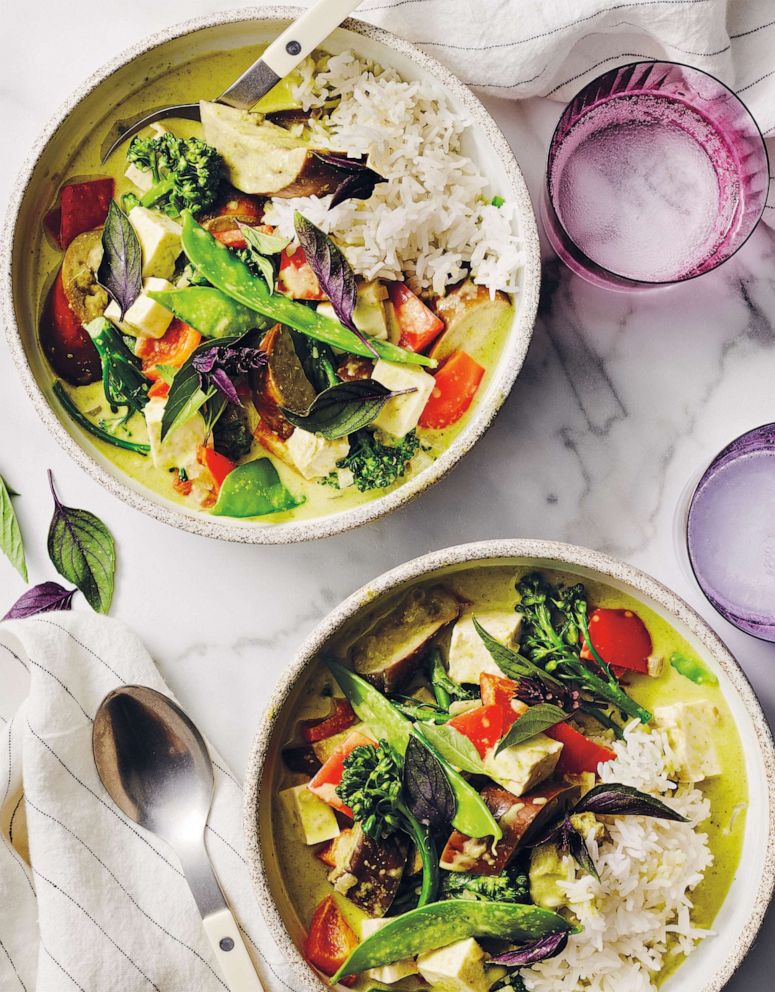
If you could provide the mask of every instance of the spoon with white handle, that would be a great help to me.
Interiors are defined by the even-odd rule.
[[[234,919],[213,871],[205,845],[204,832],[212,799],[214,780],[211,760],[202,736],[185,713],[166,696],[148,687],[130,685],[113,690],[103,700],[94,719],[92,745],[98,774],[109,795],[127,817],[168,842],[177,855],[203,920],[204,927],[230,992],[264,992]]]
[[[286,76],[326,38],[359,4],[361,0],[318,0],[276,38],[250,67],[214,101],[242,110],[249,110],[282,79]],[[102,154],[103,162],[123,143],[145,127],[159,120],[171,118],[200,119],[199,102],[167,106],[148,112],[132,122],[118,122],[119,134],[113,141],[115,127],[108,137],[109,144]]]

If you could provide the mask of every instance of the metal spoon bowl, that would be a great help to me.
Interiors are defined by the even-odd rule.
[[[165,695],[145,686],[130,685],[113,690],[103,700],[94,719],[92,743],[95,762],[101,782],[119,809],[134,822],[167,841],[178,857],[202,917],[207,935],[231,992],[264,992],[212,868],[205,844],[204,833],[213,795],[214,781],[212,764],[204,739],[184,711]]]

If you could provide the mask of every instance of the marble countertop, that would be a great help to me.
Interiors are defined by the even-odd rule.
[[[542,537],[590,546],[622,558],[655,575],[696,607],[725,639],[749,675],[771,721],[775,724],[775,647],[744,636],[716,615],[680,564],[673,538],[675,509],[688,478],[733,436],[773,418],[772,386],[775,357],[775,236],[761,226],[741,252],[721,269],[682,287],[632,297],[587,286],[546,255],[541,313],[523,372],[490,432],[443,482],[401,511],[369,527],[322,542],[278,548],[220,544],[172,530],[132,510],[105,493],[72,463],[39,422],[0,342],[0,471],[22,495],[16,503],[26,539],[32,582],[54,577],[44,548],[51,508],[44,470],[52,467],[62,499],[100,514],[118,538],[119,569],[113,612],[141,634],[173,691],[237,773],[243,771],[255,729],[279,671],[309,631],[342,598],[379,573],[421,553],[461,542],[497,537]],[[29,146],[51,112],[88,73],[124,47],[157,28],[219,7],[211,0],[123,5],[111,0],[76,0],[64,5],[13,2],[4,15],[6,37],[25,37],[35,42],[5,47],[0,75],[0,122],[13,137],[0,156],[0,204]],[[537,99],[520,103],[486,100],[514,149],[534,195],[540,189],[545,151],[560,105]],[[730,990],[771,989],[767,970],[775,961],[775,913]],[[0,607],[22,593],[22,582],[0,561]],[[175,579],[187,576],[184,592]]]

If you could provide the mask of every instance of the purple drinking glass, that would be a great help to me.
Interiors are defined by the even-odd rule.
[[[754,118],[735,94],[715,78],[695,68],[671,62],[637,62],[614,69],[588,84],[567,106],[556,127],[549,150],[545,190],[541,208],[543,225],[552,247],[569,268],[595,285],[625,291],[668,286],[708,272],[733,255],[749,237],[762,215],[768,191],[769,171],[766,147]]]
[[[691,569],[704,595],[722,616],[743,631],[768,641],[775,641],[775,424],[768,424],[745,433],[725,447],[702,473],[687,502],[678,522]]]

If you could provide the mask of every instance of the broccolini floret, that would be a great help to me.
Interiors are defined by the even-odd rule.
[[[348,455],[338,463],[338,467],[348,469],[353,473],[354,483],[358,490],[362,492],[389,487],[404,475],[408,464],[420,448],[420,442],[416,432],[412,431],[394,444],[385,444],[377,440],[369,430],[360,430],[351,437],[351,449]]]
[[[512,867],[498,875],[477,875],[467,872],[446,872],[442,874],[440,892],[442,898],[482,899],[498,902],[530,903],[528,877],[516,867]]]
[[[134,137],[129,146],[127,160],[141,170],[151,172],[154,185],[140,199],[141,206],[157,208],[172,217],[177,217],[186,207],[194,213],[200,213],[212,206],[218,196],[222,175],[222,160],[215,148],[198,138],[180,138],[168,132],[153,138]]]

